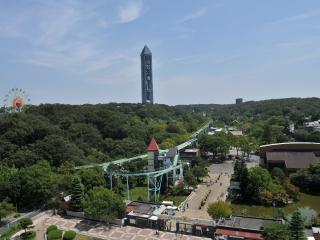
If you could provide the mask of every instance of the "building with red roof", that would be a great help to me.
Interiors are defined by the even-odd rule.
[[[148,152],[150,151],[154,152],[155,151],[159,151],[159,147],[157,143],[155,138],[153,137],[150,142],[148,148],[147,147]]]

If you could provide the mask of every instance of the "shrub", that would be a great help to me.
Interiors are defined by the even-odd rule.
[[[63,240],[71,240],[75,239],[76,235],[76,232],[71,230],[67,231],[66,231],[63,236]]]
[[[231,209],[230,204],[227,203],[220,200],[220,201],[209,204],[207,211],[210,216],[215,220],[222,218],[224,218],[228,217],[232,214],[232,210]]]
[[[47,229],[47,234],[53,230],[57,230],[58,229],[56,225],[50,225]]]
[[[21,239],[24,240],[30,240],[35,238],[36,234],[36,232],[34,231],[29,231],[22,233],[20,236]]]
[[[50,240],[60,240],[62,237],[62,231],[57,229],[58,230],[53,230],[48,233],[48,235],[47,239]]]

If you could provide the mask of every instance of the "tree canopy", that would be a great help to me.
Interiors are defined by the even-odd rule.
[[[96,219],[101,220],[108,224],[114,219],[123,216],[125,209],[125,205],[121,197],[110,190],[102,187],[95,187],[89,191],[87,196],[85,198],[83,206],[84,206],[84,211],[87,216],[93,217]]]
[[[220,200],[221,201],[219,201],[209,204],[207,211],[210,216],[215,220],[217,220],[221,218],[225,218],[230,216],[232,214],[232,210],[231,209],[230,204],[227,203]]]

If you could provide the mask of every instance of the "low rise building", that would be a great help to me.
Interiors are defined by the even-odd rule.
[[[200,150],[197,148],[189,148],[191,149],[186,149],[181,151],[180,154],[180,159],[183,161],[190,162],[200,156]]]
[[[306,122],[305,125],[306,128],[309,129],[316,131],[320,131],[320,120],[316,120],[318,121],[308,122]]]
[[[127,205],[126,214],[126,219],[125,223],[129,225],[131,225],[139,227],[147,227],[156,229],[163,230],[166,222],[158,217],[166,210],[166,206],[164,205],[150,203],[137,201],[133,201]]]
[[[312,227],[312,231],[314,239],[316,240],[320,240],[320,227]]]
[[[216,228],[215,235],[215,239],[220,240],[248,239],[253,240],[263,240],[262,234],[264,230],[266,225],[271,224],[284,224],[283,220],[272,219],[252,217],[236,216],[232,216],[226,219],[222,219],[217,223]]]
[[[260,146],[260,155],[261,159],[260,164],[271,170],[275,167],[281,168],[288,173],[297,171],[301,169],[304,169],[316,164],[320,163],[320,143],[304,142],[290,142],[286,143],[282,143],[272,144]]]

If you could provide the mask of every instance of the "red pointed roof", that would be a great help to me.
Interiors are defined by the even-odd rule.
[[[152,138],[152,139],[147,149],[149,151],[159,151],[159,147],[155,139],[156,138]]]

